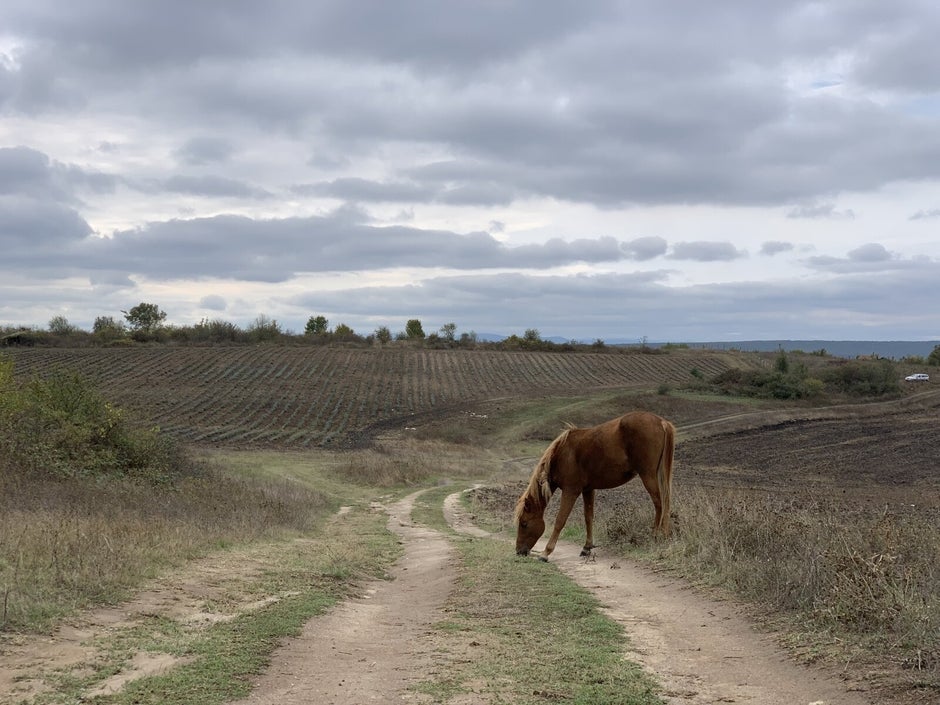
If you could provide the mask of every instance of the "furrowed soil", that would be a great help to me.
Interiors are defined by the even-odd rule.
[[[759,367],[763,362],[748,355],[593,356],[593,361],[576,355],[495,353],[494,361],[468,354],[405,353],[385,358],[353,351],[296,350],[288,354],[237,348],[229,350],[17,351],[17,374],[28,375],[75,362],[119,403],[124,402],[183,441],[212,446],[299,449],[316,446],[359,446],[371,440],[445,426],[476,412],[499,424],[500,398],[520,399],[621,389],[626,401],[635,390],[688,379],[690,369],[703,370],[710,376],[730,367]],[[932,514],[940,510],[940,393],[930,385],[885,403],[839,405],[826,408],[767,408],[715,401],[697,402],[656,394],[636,395],[636,405],[673,419],[679,428],[675,481],[679,489],[696,486],[759,493],[784,493],[810,505],[821,497],[852,509],[890,505]],[[677,580],[599,548],[590,560],[581,559],[575,546],[561,542],[551,562],[599,597],[609,615],[624,625],[630,643],[626,657],[640,663],[662,683],[664,700],[670,704],[740,703],[827,705],[898,705],[930,702],[901,688],[884,672],[875,683],[851,663],[837,672],[794,662],[770,631],[756,629],[746,619],[747,610],[727,599],[715,600]],[[448,668],[432,624],[439,621],[458,568],[446,534],[415,525],[409,515],[413,498],[375,508],[389,513],[389,529],[399,535],[405,553],[386,580],[361,585],[359,596],[310,621],[300,637],[284,642],[244,703],[393,703],[434,701],[408,688],[432,670]],[[51,636],[20,635],[0,640],[0,704],[30,702],[55,690],[42,674],[88,667],[114,627],[144,616],[184,621],[207,619],[200,606],[218,582],[246,570],[262,570],[264,555],[254,548],[207,559],[166,577],[130,602],[77,616]],[[510,511],[535,458],[505,457],[490,492],[490,505]],[[130,680],[173,668],[177,663],[140,656],[118,674],[85,694],[86,702],[118,691]],[[454,495],[446,502],[445,515],[454,530],[483,536]],[[458,705],[494,702],[483,686],[447,702]],[[598,493],[598,514],[618,503],[621,493]],[[265,599],[254,599],[238,610],[265,609]]]

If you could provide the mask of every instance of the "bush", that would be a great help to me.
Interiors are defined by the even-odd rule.
[[[265,342],[277,340],[282,336],[282,330],[280,324],[275,320],[264,314],[260,314],[248,328],[248,336],[254,342]]]
[[[873,363],[851,362],[821,370],[820,377],[812,376],[804,364],[792,364],[782,356],[777,358],[774,370],[746,370],[730,368],[712,378],[711,383],[720,393],[763,398],[786,399],[807,399],[817,397],[827,392],[857,396],[881,396],[898,393],[900,389],[895,367],[890,361],[882,360]]]
[[[37,377],[20,386],[14,382],[12,361],[2,360],[0,364],[0,452],[5,472],[51,476],[60,478],[108,475],[133,477],[153,482],[165,482],[180,469],[182,458],[176,446],[153,429],[139,428],[128,422],[123,413],[108,402],[83,378],[74,372],[59,370],[44,378]]]
[[[894,363],[888,360],[879,360],[873,364],[865,364],[858,362],[851,362],[826,370],[823,375],[823,381],[831,387],[841,392],[856,396],[878,396],[890,394],[896,394],[900,392],[899,376]]]

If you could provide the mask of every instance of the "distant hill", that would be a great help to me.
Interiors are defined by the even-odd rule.
[[[788,351],[800,350],[806,352],[825,350],[828,355],[853,359],[860,356],[874,356],[897,360],[916,356],[925,358],[940,344],[940,340],[928,341],[863,341],[841,340],[749,340],[743,341],[679,342],[675,341],[663,342],[645,342],[648,347],[659,347],[670,344],[684,345],[694,349],[734,350],[764,352],[772,352],[781,349]],[[642,344],[635,340],[613,339],[603,339],[606,344],[614,346],[631,347],[638,347]],[[577,342],[587,344],[593,343],[595,339],[587,340],[573,340],[558,336],[546,336],[543,340],[554,343]],[[505,339],[504,335],[485,333],[477,335],[478,340],[485,342],[498,342]]]
[[[805,352],[824,350],[829,354],[837,357],[852,358],[874,355],[880,357],[898,360],[908,357],[918,356],[926,358],[940,343],[940,341],[872,341],[818,340],[753,340],[751,341],[725,341],[688,343],[689,347],[720,350],[765,351],[776,351],[782,349],[786,351],[801,350]],[[649,345],[659,345],[657,342]]]

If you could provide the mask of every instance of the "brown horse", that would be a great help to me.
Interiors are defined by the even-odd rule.
[[[553,530],[541,558],[547,558],[553,551],[578,495],[583,497],[586,533],[586,540],[581,555],[588,555],[593,548],[593,519],[595,490],[618,487],[639,475],[656,508],[652,531],[669,535],[671,480],[675,440],[675,429],[672,423],[654,414],[646,412],[633,412],[591,428],[570,428],[562,432],[548,447],[534,469],[527,488],[518,501],[514,512],[517,528],[516,553],[526,556],[545,531],[544,513],[555,490],[561,487],[562,495]]]

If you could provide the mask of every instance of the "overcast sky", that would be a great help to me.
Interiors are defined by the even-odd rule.
[[[940,4],[933,0],[585,2],[486,0],[467,2],[355,0],[238,1],[4,0],[0,13],[0,326],[40,325],[59,315],[88,330],[97,316],[114,316],[140,302],[157,303],[178,326],[217,318],[247,326],[261,313],[298,332],[313,314],[367,335],[383,324],[395,332],[417,317],[429,333],[452,321],[460,331],[509,334],[536,327],[542,335],[578,339],[685,341],[768,339],[940,340]]]

